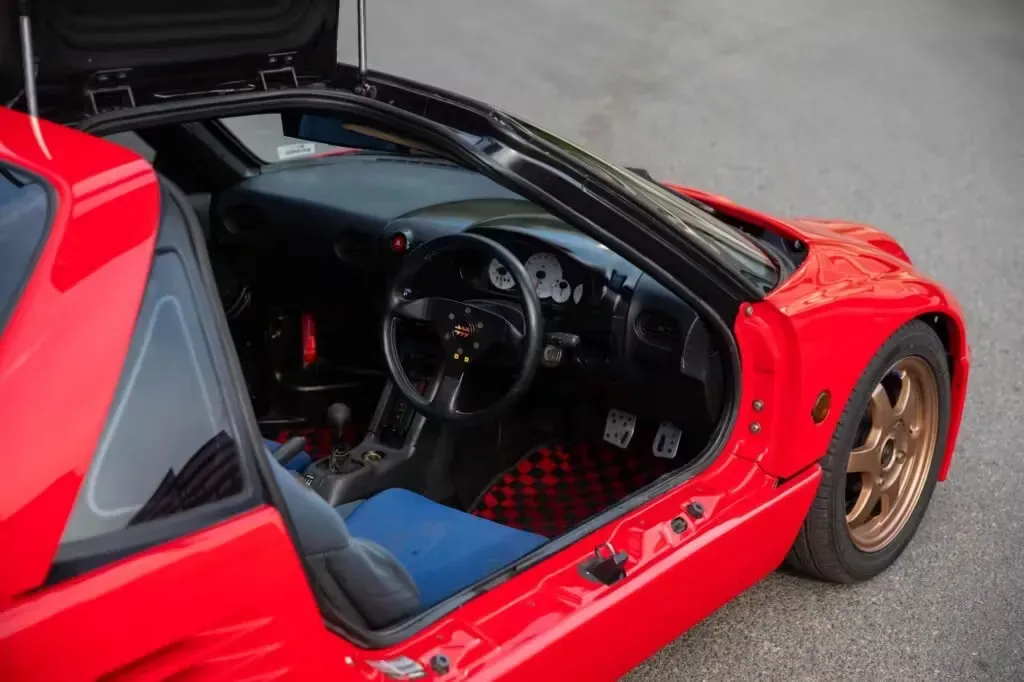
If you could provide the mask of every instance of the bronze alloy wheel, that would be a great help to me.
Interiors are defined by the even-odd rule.
[[[923,358],[911,355],[896,362],[874,388],[862,421],[855,448],[850,452],[847,465],[846,516],[850,537],[857,548],[864,552],[877,552],[887,547],[900,533],[913,513],[928,479],[936,447],[939,418],[939,388],[934,372]]]

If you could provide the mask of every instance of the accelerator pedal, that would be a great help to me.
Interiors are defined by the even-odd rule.
[[[667,459],[673,459],[676,455],[678,451],[683,431],[670,422],[662,422],[659,427],[652,444],[652,453],[657,457]]]

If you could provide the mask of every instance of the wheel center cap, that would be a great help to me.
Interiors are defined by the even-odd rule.
[[[892,466],[895,460],[895,444],[894,439],[890,438],[883,445],[881,453],[881,463],[883,471],[889,470]]]

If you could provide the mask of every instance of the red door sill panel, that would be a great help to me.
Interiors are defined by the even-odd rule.
[[[636,511],[559,554],[464,605],[448,619],[404,643],[366,657],[379,660],[408,656],[428,668],[431,657],[442,653],[450,663],[450,671],[436,679],[521,680],[528,682],[551,679],[614,680],[778,567],[792,543],[817,490],[821,472],[816,465],[778,487],[755,463],[727,456],[707,472]],[[609,587],[584,579],[577,568],[604,541],[629,554],[627,577]],[[684,509],[695,500],[703,506],[704,516],[695,520]],[[676,534],[670,522],[679,516],[686,520],[688,529]],[[348,650],[358,660],[370,653]]]

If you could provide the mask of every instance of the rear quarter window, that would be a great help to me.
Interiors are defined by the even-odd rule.
[[[165,250],[156,256],[121,380],[106,426],[61,543],[75,543],[228,499],[243,492],[244,481],[232,423],[217,377],[187,277],[185,265],[179,252]]]
[[[0,164],[0,327],[1,331],[18,300],[22,289],[30,274],[43,243],[50,223],[50,201],[48,187],[41,181],[11,166]]]

